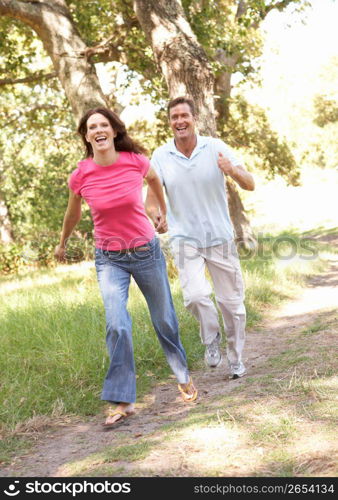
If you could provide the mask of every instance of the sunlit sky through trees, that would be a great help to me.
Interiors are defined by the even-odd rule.
[[[258,104],[267,110],[272,124],[280,133],[288,135],[289,120],[287,116],[295,103],[305,106],[307,101],[312,101],[314,94],[321,91],[323,84],[323,73],[327,64],[334,55],[338,55],[338,32],[337,28],[338,12],[338,2],[334,0],[311,0],[312,7],[301,13],[294,13],[292,5],[283,12],[272,11],[260,27],[265,32],[265,42],[263,56],[256,62],[261,66],[260,76],[262,83],[262,88],[256,84],[250,88],[242,89],[251,102]],[[131,91],[125,90],[121,96],[121,104],[126,107],[121,116],[129,124],[136,119],[152,118],[153,113],[153,106],[144,98],[142,106],[128,105],[132,100],[133,91],[137,91],[137,87],[131,87]],[[97,65],[102,85],[108,89],[109,85],[105,77],[105,71],[102,65]],[[236,85],[236,74],[232,80]],[[120,74],[120,81],[124,76]]]
[[[338,11],[338,2],[331,0],[312,0],[312,7],[299,14],[290,14],[290,8],[283,12],[273,11],[262,24],[265,34],[264,52],[260,61],[261,67],[262,88],[256,87],[249,92],[250,100],[269,110],[269,115],[273,125],[278,128],[281,133],[287,133],[288,121],[287,116],[295,105],[306,107],[311,107],[314,94],[324,92],[329,83],[330,76],[325,71],[333,57],[338,55],[338,33],[337,29]]]

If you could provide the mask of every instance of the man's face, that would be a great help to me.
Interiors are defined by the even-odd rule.
[[[190,107],[187,103],[183,103],[177,105],[170,109],[169,118],[169,123],[172,130],[174,134],[175,140],[184,140],[195,136],[195,119],[191,111]]]

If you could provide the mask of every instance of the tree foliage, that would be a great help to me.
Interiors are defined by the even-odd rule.
[[[225,125],[223,134],[228,144],[243,151],[248,151],[246,164],[252,162],[252,168],[259,168],[266,171],[267,178],[271,179],[277,174],[283,176],[289,184],[297,185],[299,181],[299,170],[297,166],[296,161],[286,141],[278,137],[278,135],[271,127],[265,111],[257,106],[250,105],[244,98],[238,96],[231,100],[231,111],[229,120]]]
[[[130,82],[137,76],[142,86],[142,91],[158,105],[158,118],[156,124],[138,123],[131,129],[152,150],[167,137],[164,103],[168,96],[165,80],[152,51],[150,43],[135,13],[133,0],[87,0],[47,0],[43,2],[8,2],[1,0],[0,5],[0,27],[3,34],[0,41],[0,174],[4,195],[17,242],[35,239],[39,233],[58,230],[67,201],[66,180],[82,154],[79,143],[74,133],[75,128],[74,115],[57,72],[56,61],[48,55],[47,42],[39,38],[30,25],[7,15],[6,7],[10,4],[34,4],[59,9],[73,25],[84,47],[83,51],[69,53],[66,57],[87,61],[89,68],[97,63],[124,65]],[[256,58],[261,54],[262,42],[259,30],[260,23],[272,9],[282,10],[290,5],[301,9],[309,3],[305,0],[247,0],[182,0],[182,6],[192,31],[208,56],[215,81],[216,102],[223,103],[218,110],[218,134],[235,147],[250,151],[256,160],[256,166],[265,170],[268,176],[283,175],[291,182],[297,182],[297,169],[289,146],[271,130],[264,112],[251,106],[241,98],[232,96],[231,76],[235,73],[242,75],[242,79],[254,78],[257,73]],[[92,228],[86,212],[80,227],[81,232],[89,234]],[[117,105],[115,94],[105,95],[108,104]]]
[[[337,168],[338,164],[338,144],[336,139],[338,134],[338,92],[337,88],[338,70],[338,57],[334,56],[324,66],[317,77],[320,83],[319,87],[321,91],[314,96],[311,117],[314,125],[316,125],[314,135],[308,149],[305,153],[305,159],[317,165],[322,168]]]
[[[317,95],[314,100],[314,108],[315,114],[313,122],[320,127],[324,127],[329,124],[338,122],[338,101],[334,98],[330,96],[324,95]]]

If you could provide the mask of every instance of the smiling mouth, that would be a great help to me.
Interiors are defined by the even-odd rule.
[[[177,127],[176,130],[180,132],[180,131],[184,131],[188,128],[186,127],[179,127],[181,128]]]
[[[106,141],[107,139],[107,137],[103,136],[99,136],[95,138],[95,142],[98,143],[102,143]]]

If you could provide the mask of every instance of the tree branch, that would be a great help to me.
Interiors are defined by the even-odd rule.
[[[0,0],[0,15],[10,16],[20,20],[32,26],[33,26],[40,22],[41,18],[42,10],[43,5],[42,5],[37,2],[24,2],[17,0]]]
[[[265,7],[265,8],[260,10],[260,15],[261,19],[264,19],[271,10],[276,9],[280,11],[281,11],[285,8],[291,3],[294,3],[295,0],[280,0],[275,3]]]
[[[244,0],[240,0],[238,4],[236,15],[235,14],[235,19],[237,19],[242,16],[244,15],[247,10],[247,4]]]
[[[46,80],[52,79],[57,77],[57,73],[55,72],[51,72],[53,73],[37,73],[27,77],[14,79],[10,78],[2,79],[0,79],[0,86],[11,85],[13,85],[23,83],[29,83],[37,81]]]
[[[58,13],[70,19],[69,11],[66,4],[64,0],[54,0],[50,3],[46,2],[33,0],[31,1],[9,0],[0,0],[0,15],[6,15],[14,17],[19,19],[23,18],[27,20],[29,17],[32,20],[36,21],[38,17],[40,17],[43,9]]]
[[[264,20],[267,15],[271,10],[276,9],[280,11],[284,9],[290,4],[295,2],[295,0],[280,0],[268,6],[264,5],[258,10],[259,19]],[[238,3],[235,19],[237,20],[241,17],[246,14],[248,7],[246,0],[240,0]],[[258,21],[252,23],[251,27],[258,29]]]
[[[89,61],[94,56],[98,56],[100,62],[106,62],[114,60],[119,62],[121,58],[121,54],[118,48],[121,44],[120,40],[114,43],[111,42],[116,39],[115,32],[107,39],[101,42],[94,46],[87,47],[83,53],[84,57],[86,57]]]
[[[86,45],[79,32],[69,10],[65,0],[47,0],[43,2],[36,1],[0,0],[0,16],[5,15],[19,20],[33,29],[41,40],[45,49],[51,60],[61,84],[72,107],[76,120],[80,118],[86,110],[101,105],[106,105],[106,100],[104,96],[93,64],[84,57]]]

